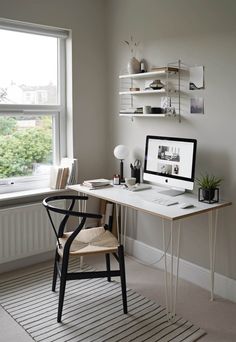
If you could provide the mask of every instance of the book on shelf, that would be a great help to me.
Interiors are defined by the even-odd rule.
[[[138,107],[136,108],[133,107],[129,108],[121,109],[120,112],[122,114],[141,114],[143,113],[143,109],[142,107]]]
[[[166,67],[152,67],[151,70],[152,71],[169,72],[177,72],[180,70],[176,67],[164,66]]]
[[[96,189],[100,188],[107,187],[111,186],[111,182],[110,180],[101,178],[102,179],[97,179],[87,180],[82,183],[82,185],[87,187],[91,189]]]

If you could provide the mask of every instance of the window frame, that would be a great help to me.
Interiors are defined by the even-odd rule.
[[[11,31],[35,34],[54,37],[57,38],[57,91],[58,105],[43,105],[21,104],[0,104],[0,115],[18,116],[37,115],[52,115],[53,121],[53,140],[54,144],[53,149],[53,155],[54,157],[53,164],[59,164],[62,157],[67,156],[67,131],[66,108],[66,50],[67,46],[66,41],[69,37],[69,31],[62,29],[39,25],[34,24],[2,19],[0,17],[0,29],[11,30]],[[39,176],[24,176],[20,177],[11,177],[11,179],[19,180],[27,184],[24,190],[29,189],[29,184],[41,177]],[[4,192],[9,192],[6,188]]]

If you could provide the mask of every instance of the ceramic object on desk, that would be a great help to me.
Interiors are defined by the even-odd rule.
[[[134,57],[132,57],[129,61],[127,66],[127,70],[129,74],[133,74],[140,73],[141,71],[141,63]]]
[[[125,184],[129,187],[127,188],[134,186],[136,182],[136,178],[134,177],[126,177],[125,180]]]

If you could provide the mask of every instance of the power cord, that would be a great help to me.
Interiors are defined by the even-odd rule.
[[[139,263],[145,266],[152,266],[160,262],[164,257],[168,250],[170,245],[171,235],[170,233],[166,249],[165,250],[160,258],[149,263],[147,262],[141,261],[140,259],[132,257],[133,256],[128,256],[132,259],[134,259],[138,260]]]

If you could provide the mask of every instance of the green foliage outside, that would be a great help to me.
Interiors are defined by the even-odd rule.
[[[13,132],[16,128],[17,123],[16,119],[15,119],[11,117],[0,117],[0,136],[5,135],[3,136],[8,135],[13,133]]]
[[[0,178],[5,178],[17,176],[24,176],[31,175],[33,170],[33,163],[52,163],[52,141],[51,118],[49,115],[44,117],[37,117],[35,127],[19,129],[17,126],[17,120],[14,118],[0,117]]]

